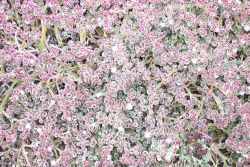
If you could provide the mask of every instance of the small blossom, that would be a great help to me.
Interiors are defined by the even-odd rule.
[[[128,110],[132,110],[133,109],[133,105],[131,103],[127,103],[126,108]]]
[[[117,71],[118,70],[114,67],[112,67],[111,70],[112,73],[116,73]]]
[[[118,131],[123,132],[124,132],[124,128],[121,126],[119,126],[118,129]]]
[[[144,137],[148,139],[149,138],[151,137],[151,133],[149,132],[145,132],[144,135]]]
[[[29,123],[25,125],[26,130],[27,129],[31,129],[31,124]]]
[[[243,29],[247,32],[249,32],[250,30],[250,26],[248,24],[244,26]]]

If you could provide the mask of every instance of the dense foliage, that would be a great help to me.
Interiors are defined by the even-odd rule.
[[[197,166],[250,166],[250,40],[250,1],[242,0],[100,0],[0,0],[0,165],[13,166],[35,166],[39,167],[50,166],[66,167],[71,166],[96,166],[101,167],[124,166],[134,167]]]

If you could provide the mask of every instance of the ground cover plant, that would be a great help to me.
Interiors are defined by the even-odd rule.
[[[80,166],[87,167],[189,167],[194,166],[213,167],[232,166],[245,167],[250,165],[250,47],[249,43],[250,19],[250,1],[244,0],[82,0],[0,0],[0,166],[35,167],[55,166],[60,167]]]

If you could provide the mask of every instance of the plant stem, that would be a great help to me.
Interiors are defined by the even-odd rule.
[[[10,87],[6,95],[2,101],[1,104],[0,108],[2,108],[2,110],[7,103],[9,98],[9,97],[12,92],[14,88],[20,81],[18,80],[14,80],[14,81]]]
[[[62,44],[62,40],[60,36],[60,31],[58,27],[56,25],[54,28],[55,35],[57,40],[60,47],[62,47],[63,43]]]
[[[212,93],[212,96],[214,99],[218,107],[223,114],[224,112],[224,108],[223,108],[221,100],[214,94],[213,90],[213,86],[210,86],[210,90],[209,88],[211,95]]]
[[[87,33],[85,26],[80,34],[80,42],[82,43],[86,41]]]

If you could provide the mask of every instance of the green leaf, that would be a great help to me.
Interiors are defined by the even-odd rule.
[[[80,42],[82,43],[86,41],[87,33],[85,26],[80,34]]]
[[[206,155],[202,157],[202,158],[205,163],[208,163],[210,161],[210,157],[209,154],[206,154]]]
[[[44,44],[46,41],[46,34],[47,30],[46,26],[42,21],[42,32],[41,37],[38,41],[38,42],[37,46],[39,50],[43,50],[44,48]]]
[[[55,35],[58,42],[59,46],[62,46],[62,40],[60,36],[60,31],[58,27],[56,25],[54,28]]]
[[[163,82],[160,82],[156,84],[156,88],[159,89],[161,87],[162,83]]]
[[[40,51],[44,49],[44,44],[42,39],[39,39],[37,45],[37,46]]]

